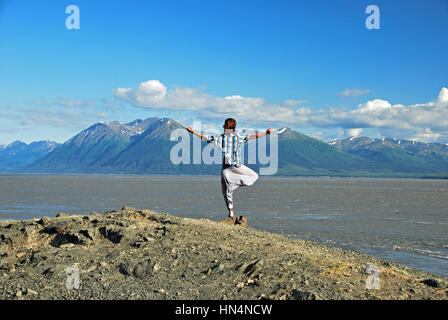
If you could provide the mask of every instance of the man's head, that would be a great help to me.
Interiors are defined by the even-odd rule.
[[[223,128],[226,130],[235,130],[236,126],[236,120],[232,118],[227,118],[225,121]]]

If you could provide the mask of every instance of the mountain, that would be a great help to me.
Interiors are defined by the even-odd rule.
[[[320,140],[310,137],[288,128],[283,134],[279,135],[279,166],[278,175],[332,175],[336,174],[340,175],[361,174],[372,167],[371,163],[360,157],[342,151]]]
[[[58,146],[58,143],[51,141],[43,141],[33,142],[29,144],[19,141],[14,141],[13,143],[6,145],[0,145],[0,172],[9,172],[21,167],[25,166],[48,154],[49,153]]]
[[[363,158],[376,163],[379,169],[390,170],[394,172],[413,173],[448,173],[448,145],[437,143],[426,143],[409,140],[393,138],[350,137],[346,139],[333,141],[328,143],[340,150]]]
[[[27,167],[25,171],[40,172],[91,172],[100,171],[104,164],[122,151],[149,128],[160,120],[159,118],[149,118],[143,121],[139,119],[126,124],[122,124],[117,121],[97,123],[84,130],[58,147],[51,153]]]
[[[170,141],[171,132],[177,129],[182,129],[186,128],[174,120],[169,118],[162,118],[150,124],[143,133],[138,136],[124,149],[106,162],[102,169],[109,172],[134,173],[169,174],[214,174],[219,172],[219,166],[213,165],[197,164],[199,165],[187,164],[174,165],[170,162],[170,152],[172,148],[179,141]],[[190,156],[193,153],[191,144],[190,149]],[[207,144],[202,141],[202,145]]]
[[[46,155],[27,166],[21,168],[21,172],[66,173],[126,173],[149,174],[219,174],[220,165],[192,164],[174,165],[170,160],[170,151],[179,141],[170,141],[170,136],[173,130],[185,128],[181,124],[170,118],[149,118],[144,120],[139,119],[125,124],[116,121],[105,123],[97,123],[84,130]],[[388,139],[373,139],[364,137],[339,140],[328,143],[305,135],[288,128],[283,134],[279,135],[279,152],[278,175],[293,176],[301,175],[320,176],[324,175],[335,176],[383,176],[406,177],[448,177],[448,146],[441,144],[427,144],[408,140]],[[245,163],[247,163],[248,151],[256,142],[251,140],[245,147]],[[250,164],[249,167],[258,170],[261,164]],[[190,162],[192,159],[192,147],[190,143]],[[270,150],[268,138],[267,145],[268,155]],[[263,142],[264,137],[257,142]],[[201,142],[204,147],[206,142]]]
[[[23,171],[54,173],[63,172],[70,173],[139,173],[162,174],[219,174],[220,165],[188,164],[173,165],[170,160],[170,151],[179,141],[170,141],[171,131],[184,127],[173,119],[165,118],[150,118],[145,120],[136,120],[126,124],[120,124],[119,122],[99,123],[93,125],[72,138],[41,159],[26,167]],[[311,175],[348,174],[356,170],[360,171],[368,166],[368,162],[361,158],[341,151],[321,141],[289,129],[279,137],[279,175]],[[258,169],[260,165],[248,165],[254,169]],[[193,152],[190,145],[190,161]],[[247,161],[247,145],[245,152]],[[207,144],[202,141],[202,147]],[[252,140],[249,144],[256,143]]]

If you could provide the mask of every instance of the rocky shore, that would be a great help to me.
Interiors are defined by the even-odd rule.
[[[86,215],[66,215],[61,213],[55,218],[45,218],[22,221],[0,221],[0,299],[293,299],[297,300],[322,299],[448,299],[448,279],[440,277],[377,258],[346,250],[325,246],[309,241],[287,238],[281,235],[253,229],[245,224],[235,224],[227,218],[220,222],[182,218],[151,211],[125,207],[120,210]],[[366,281],[370,275],[365,272],[369,268],[378,268],[376,285],[380,289],[366,289]]]

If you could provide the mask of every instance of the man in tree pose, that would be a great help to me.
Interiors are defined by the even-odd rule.
[[[233,192],[240,186],[250,186],[254,184],[258,178],[258,174],[246,166],[241,163],[241,148],[243,147],[244,143],[252,139],[256,139],[268,134],[274,133],[274,129],[269,128],[263,133],[257,133],[246,136],[241,135],[235,130],[236,126],[236,121],[231,118],[225,119],[224,128],[224,134],[213,136],[207,136],[197,132],[191,127],[187,127],[186,130],[192,133],[209,143],[212,143],[223,152],[223,164],[221,174],[222,193],[228,210],[228,216],[233,219],[234,218],[233,205]]]

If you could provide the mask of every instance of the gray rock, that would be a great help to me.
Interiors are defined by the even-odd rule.
[[[91,240],[84,235],[78,231],[71,230],[67,230],[67,231],[59,233],[51,242],[51,245],[55,247],[60,247],[67,244],[84,245],[88,244]]]
[[[106,227],[101,227],[99,230],[101,234],[104,238],[106,238],[114,243],[120,243],[120,242],[124,236],[124,231],[123,229],[116,226],[104,226]]]
[[[61,212],[57,214],[56,217],[59,218],[68,217],[69,215],[65,213]]]
[[[143,279],[147,277],[151,276],[151,270],[149,264],[145,263],[140,263],[135,266],[133,273],[136,278]]]
[[[120,257],[121,253],[119,250],[115,250],[106,255],[106,259],[111,260],[118,259],[116,258]]]
[[[119,272],[123,274],[123,275],[130,276],[133,274],[134,268],[130,263],[125,262],[123,263],[122,263],[118,266]]]
[[[223,271],[224,269],[224,264],[217,264],[219,265],[214,265],[216,266],[212,267],[211,271],[214,273],[219,273]]]
[[[27,225],[21,228],[20,231],[21,231],[27,235],[31,235],[36,229],[36,225],[34,225],[30,224],[32,225]]]
[[[291,300],[320,300],[320,299],[315,293],[307,291],[303,291],[295,289],[293,289],[291,293]]]
[[[152,269],[155,271],[153,272],[156,272],[160,270],[161,268],[161,266],[157,263],[155,263]]]
[[[45,227],[46,226],[51,223],[51,219],[50,218],[45,216],[46,217],[42,217],[38,222],[40,224]]]
[[[48,233],[49,234],[53,234],[58,233],[58,234],[69,228],[70,224],[70,221],[66,220],[65,221],[63,220],[64,221],[59,221],[53,222],[49,224],[44,228],[44,232]]]
[[[4,256],[8,254],[9,250],[8,246],[4,244],[1,244],[0,247],[0,256]]]
[[[96,241],[98,237],[98,231],[94,228],[87,228],[89,229],[84,229],[79,231],[80,234],[84,235],[84,236],[92,241]]]
[[[11,255],[10,256],[4,257],[0,260],[0,270],[4,270],[8,271],[15,270],[15,266],[18,262],[17,256]]]
[[[241,264],[238,268],[238,271],[241,272],[245,273],[249,275],[250,275],[259,270],[260,268],[264,263],[264,261],[262,260],[256,259],[249,262]]]
[[[22,233],[15,229],[16,228],[12,228],[8,229],[4,228],[0,230],[0,243],[14,246],[18,246],[23,245],[26,241],[26,240]]]
[[[132,262],[127,262],[121,263],[119,266],[119,272],[127,276],[133,276],[139,279],[143,279],[148,277],[151,276],[151,272],[150,263],[147,261],[143,262],[136,263]]]
[[[131,246],[138,248],[142,247],[142,246],[146,243],[140,240],[138,240],[133,242],[132,241]]]
[[[428,286],[438,288],[442,288],[444,287],[442,283],[436,279],[425,279],[420,282]]]
[[[44,275],[48,277],[50,277],[54,275],[55,271],[53,268],[49,268],[45,269],[42,273]]]

